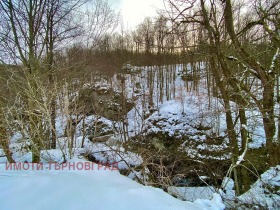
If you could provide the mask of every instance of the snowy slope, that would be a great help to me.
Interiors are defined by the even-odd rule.
[[[242,195],[237,198],[243,203],[251,204],[261,206],[267,209],[271,209],[272,210],[276,209],[280,209],[280,165],[279,165],[275,167],[272,167],[260,176],[260,177],[251,187],[251,189]]]
[[[199,200],[193,203],[179,200],[171,196],[160,189],[141,185],[121,175],[115,170],[106,170],[97,166],[92,170],[64,170],[44,169],[39,171],[31,170],[6,170],[5,165],[0,164],[0,209],[3,210],[88,210],[158,210],[181,210],[218,209],[223,209],[224,207],[217,193],[212,200]]]

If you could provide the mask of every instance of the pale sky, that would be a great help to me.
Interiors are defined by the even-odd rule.
[[[120,9],[122,12],[123,20],[125,29],[134,29],[135,26],[143,21],[145,17],[149,16],[154,17],[152,16],[156,16],[156,9],[161,9],[164,7],[163,0],[109,0],[110,4],[112,4],[116,9]]]

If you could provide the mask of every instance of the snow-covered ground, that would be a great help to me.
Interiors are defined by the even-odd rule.
[[[206,87],[206,80],[203,74],[204,64],[200,63],[201,77],[199,83],[199,91],[194,91],[189,87],[193,86],[193,82],[189,80],[188,84],[183,80],[181,76],[186,68],[190,71],[191,66],[176,65],[175,69],[171,66],[163,66],[162,69],[158,67],[144,67],[140,75],[125,75],[126,93],[128,97],[133,97],[133,91],[137,82],[141,84],[140,92],[137,96],[134,108],[128,112],[127,116],[129,136],[134,136],[146,130],[148,133],[162,131],[166,132],[170,136],[179,135],[183,133],[194,140],[200,141],[205,138],[205,134],[208,135],[214,134],[221,137],[226,136],[225,108],[221,99],[208,95]],[[265,145],[265,135],[262,122],[261,114],[254,109],[247,109],[246,114],[248,123],[247,127],[250,137],[249,148],[259,148]],[[233,101],[230,103],[233,113],[233,119],[238,118],[238,107]],[[168,81],[169,75],[168,70],[173,69],[174,74],[172,79]],[[150,71],[153,76],[153,82],[149,86],[148,79]],[[203,135],[194,135],[201,132],[198,127],[207,128]],[[240,134],[240,125],[239,120],[237,120],[236,127],[237,134]],[[163,76],[163,82],[162,86],[157,84],[161,73]],[[148,107],[151,100],[153,103],[154,112],[151,112]],[[224,144],[219,148],[213,149],[222,149],[226,147]],[[116,80],[113,84],[117,84]],[[148,90],[152,88],[152,92]],[[157,125],[153,125],[156,121]]]
[[[94,170],[58,170],[46,168],[47,162],[56,162],[60,164],[85,162],[86,160],[80,157],[90,154],[96,161],[105,165],[117,163],[118,169],[123,170],[128,170],[143,163],[142,157],[130,151],[126,151],[119,140],[122,134],[115,133],[122,127],[121,122],[114,122],[102,116],[86,116],[85,120],[77,125],[74,137],[74,148],[68,149],[70,139],[64,135],[67,121],[63,113],[59,113],[56,124],[58,138],[57,149],[51,150],[45,150],[41,152],[41,160],[45,165],[43,170],[5,170],[5,164],[0,164],[0,210],[65,209],[132,210],[197,209],[221,209],[225,208],[220,196],[216,194],[213,187],[169,187],[169,193],[189,202],[176,199],[159,189],[141,185],[132,180],[135,175],[142,176],[139,171],[134,171],[129,174],[130,178],[120,175],[117,170],[108,170],[104,167],[96,166]],[[206,90],[201,85],[199,92],[187,92],[185,83],[180,76],[183,66],[178,65],[174,72],[172,82],[166,79],[168,67],[152,69],[145,66],[140,73],[123,75],[125,79],[125,92],[127,99],[135,99],[135,106],[127,114],[128,131],[129,136],[134,136],[142,132],[146,134],[162,132],[171,137],[184,139],[181,146],[191,158],[211,159],[229,159],[230,153],[224,153],[219,157],[208,155],[201,155],[199,151],[219,151],[228,148],[224,108],[221,100],[214,97],[208,97]],[[272,209],[279,208],[276,204],[280,202],[279,195],[280,179],[279,166],[264,173],[258,181],[253,185],[251,190],[237,199],[244,203],[265,206]],[[253,109],[246,111],[248,119],[248,129],[251,139],[249,143],[249,148],[258,148],[265,144],[265,139],[260,114]],[[30,142],[23,137],[20,133],[16,131],[10,140],[14,159],[18,162],[31,162]],[[115,132],[106,143],[92,143],[84,132],[82,123],[92,130],[97,123],[104,125],[100,131],[102,133]],[[110,84],[107,80],[100,81],[94,85],[106,89],[111,86],[117,92],[121,92],[121,84],[115,75]],[[234,199],[233,181],[228,182],[231,186],[227,193],[220,192],[223,198]],[[222,141],[218,144],[209,144],[208,137],[221,137]],[[274,195],[268,194],[266,186],[275,186]],[[156,85],[161,73],[164,75],[162,87]],[[150,70],[154,76],[152,84],[149,84],[147,79]],[[0,162],[4,163],[7,161],[5,157],[1,157],[4,151],[0,150]],[[239,140],[240,138],[240,125],[237,121],[236,126]],[[150,98],[152,99],[154,106],[149,108]],[[236,105],[231,103],[232,109],[236,111]],[[84,140],[84,148],[80,148],[82,140]],[[153,90],[149,92],[149,86],[153,86]],[[85,88],[93,84],[84,84]],[[160,87],[164,93],[161,97]],[[137,89],[135,84],[141,84]],[[187,141],[182,137],[188,136]],[[200,82],[204,84],[203,78]],[[153,111],[148,110],[152,107]]]
[[[272,167],[260,176],[260,177],[251,187],[251,189],[244,194],[238,197],[238,200],[242,203],[261,206],[264,208],[272,209],[270,210],[280,209],[280,165],[279,165],[275,167]]]
[[[65,169],[55,170],[54,165],[51,169],[45,167],[41,170],[32,170],[30,165],[30,170],[13,170],[13,167],[7,169],[5,164],[0,164],[0,210],[48,210],[52,209],[63,210],[96,210],[163,210],[198,210],[202,209],[221,210],[225,208],[219,195],[214,193],[212,200],[198,200],[193,203],[179,200],[166,193],[160,189],[142,185],[124,176],[120,175],[118,171],[108,168],[99,166],[96,164],[89,170],[73,170]],[[80,159],[76,159],[75,162],[70,162],[67,164],[83,164],[87,163]]]
[[[169,194],[173,195],[183,200],[192,201],[194,201],[198,199],[211,199],[215,191],[214,187],[209,186],[203,187],[178,187],[170,186],[172,187],[168,187],[168,190]]]

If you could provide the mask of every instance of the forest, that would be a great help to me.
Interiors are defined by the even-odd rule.
[[[63,167],[70,169],[68,163],[87,161],[105,167],[116,166],[119,173],[143,186],[158,188],[174,197],[174,209],[200,209],[280,209],[280,15],[280,1],[273,0],[163,0],[164,9],[157,9],[157,16],[147,17],[133,29],[126,29],[121,13],[105,0],[1,0],[0,6],[0,183],[0,202],[5,204],[1,209],[37,209],[42,207],[23,206],[25,202],[5,203],[7,198],[21,195],[13,191],[4,196],[7,183],[14,183],[15,187],[23,183],[14,179],[2,179],[1,175],[9,177],[11,172],[20,177],[33,169],[21,170],[21,163],[32,163],[43,164],[44,168],[50,163],[57,164],[57,171],[47,173],[64,173]],[[93,209],[168,209],[168,204],[162,204],[165,196],[149,192],[147,198],[159,203],[158,207],[150,206],[135,205],[123,207],[117,197],[116,206],[98,207]],[[53,190],[60,185],[59,177],[51,179]],[[94,171],[94,178],[85,177],[92,182],[100,179],[99,171]],[[73,204],[75,209],[92,209],[89,205]],[[125,178],[113,175],[114,185]],[[80,183],[81,189],[90,184],[85,181]],[[41,183],[42,176],[39,172],[35,177]],[[110,185],[110,196],[117,195]],[[103,193],[107,196],[106,189],[102,184]],[[144,194],[137,191],[137,199]],[[79,174],[75,174],[76,180],[81,179]],[[87,195],[99,192],[86,191]],[[27,182],[33,185],[31,177]],[[66,189],[71,190],[68,182]]]

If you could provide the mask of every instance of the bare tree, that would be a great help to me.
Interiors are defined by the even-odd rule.
[[[118,25],[120,20],[120,13],[113,10],[110,5],[106,0],[89,0],[87,4],[83,5],[85,6],[84,10],[85,10],[84,14],[85,14],[82,19],[82,22],[84,30],[82,42],[84,42],[87,47],[93,49],[91,50],[95,49],[106,34],[112,34]]]
[[[167,20],[163,15],[160,15],[156,21],[155,22],[155,32],[157,47],[157,53],[159,54],[163,53],[164,49],[164,41],[167,34],[168,33]]]
[[[250,70],[251,75],[261,82],[261,91],[260,93],[262,96],[260,101],[257,95],[250,93],[246,87],[245,89],[243,84],[240,88],[240,91],[243,90],[248,94],[249,94],[254,101],[262,115],[263,122],[266,138],[266,144],[270,158],[270,164],[274,166],[277,162],[273,156],[274,147],[273,142],[277,139],[275,138],[276,130],[275,115],[274,111],[275,107],[274,94],[275,78],[277,74],[275,71],[275,62],[279,55],[279,43],[280,37],[278,32],[279,30],[279,7],[280,3],[277,1],[272,1],[265,5],[262,4],[261,1],[256,1],[256,10],[260,12],[258,13],[260,18],[257,21],[248,23],[243,30],[244,32],[254,25],[261,25],[266,32],[270,35],[271,41],[275,43],[276,46],[272,47],[271,50],[273,53],[273,57],[269,59],[271,61],[267,64],[263,63],[259,58],[252,57],[250,52],[244,47],[243,47],[237,34],[236,30],[234,26],[234,19],[232,5],[231,1],[227,0],[224,2],[225,6],[225,24],[227,31],[234,46],[242,62],[246,68]],[[274,30],[270,28],[271,25],[274,29]]]
[[[137,31],[138,35],[142,37],[142,40],[144,47],[146,53],[151,53],[154,45],[154,30],[153,23],[151,19],[152,18],[145,18],[143,22],[139,25]]]
[[[34,89],[32,97],[27,98],[32,95],[25,94],[29,112],[34,112],[34,115],[30,114],[28,121],[31,125],[37,126],[44,124],[44,118],[41,119],[37,112],[38,108],[35,106],[39,105],[33,102],[35,98],[40,98],[39,93],[40,93],[37,80],[43,79],[46,74],[49,81],[45,84],[51,88],[56,85],[55,70],[57,66],[55,62],[55,56],[56,52],[64,48],[66,43],[73,43],[77,41],[77,37],[82,35],[82,32],[91,31],[95,36],[90,36],[92,41],[97,42],[97,37],[101,37],[107,30],[112,29],[115,22],[109,22],[108,17],[112,20],[116,19],[113,12],[105,1],[94,1],[95,13],[86,12],[87,17],[90,17],[91,28],[87,28],[84,20],[85,14],[83,6],[90,1],[86,0],[69,0],[20,0],[16,1],[10,0],[5,0],[0,2],[0,19],[2,23],[1,27],[0,36],[1,41],[0,46],[3,53],[2,61],[18,64],[23,67],[23,71],[27,70],[29,75],[26,74],[27,81],[31,82],[30,91]],[[56,130],[55,126],[56,110],[56,96],[50,93],[51,101],[50,105],[51,119],[51,125],[49,129],[49,134],[51,139],[50,148],[56,148]],[[41,142],[37,142],[39,138],[36,134],[32,140],[33,148],[37,148],[33,151],[33,162],[40,161]]]
[[[275,80],[277,73],[275,65],[279,55],[279,1],[270,1],[265,3],[262,1],[254,1],[255,15],[250,19],[246,17],[245,10],[242,10],[243,3],[234,4],[229,0],[216,2],[212,0],[208,1],[202,0],[196,1],[188,0],[190,1],[169,0],[168,3],[172,7],[169,11],[171,17],[178,22],[178,25],[185,24],[197,24],[199,29],[206,30],[207,34],[206,45],[210,54],[207,60],[210,66],[211,71],[218,89],[218,96],[223,99],[226,113],[226,120],[229,140],[232,153],[232,164],[235,164],[239,155],[243,154],[246,149],[246,143],[249,135],[246,128],[247,122],[246,110],[251,106],[257,107],[262,116],[263,124],[265,132],[266,146],[269,156],[269,164],[274,165],[278,163],[275,157],[275,143],[276,139],[275,104],[274,96]],[[242,171],[234,170],[237,193],[246,191],[250,185],[247,179],[246,171]],[[242,148],[238,149],[236,121],[239,120],[241,125]],[[230,101],[234,101],[238,106],[238,116],[235,120],[231,108]],[[256,55],[252,56],[252,48],[256,48],[261,51],[260,55]],[[244,178],[240,182],[239,176]],[[193,31],[198,31],[194,27]],[[266,47],[261,50],[261,46]],[[238,185],[238,181],[243,184]],[[244,186],[241,190],[240,186]]]

